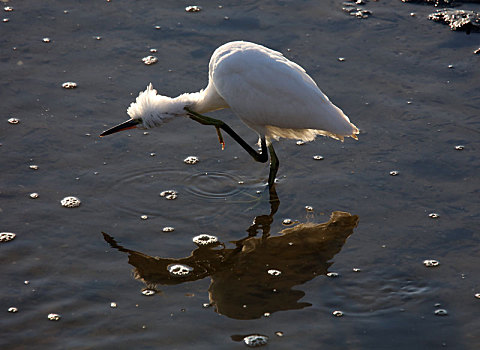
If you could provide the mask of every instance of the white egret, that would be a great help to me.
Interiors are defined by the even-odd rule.
[[[175,117],[188,117],[202,124],[215,126],[223,149],[224,144],[220,129],[224,130],[244,148],[256,161],[264,162],[268,161],[267,148],[270,154],[270,170],[268,182],[269,186],[273,186],[279,163],[272,144],[272,139],[287,138],[311,141],[318,135],[328,136],[343,141],[344,137],[351,137],[357,139],[358,129],[341,110],[333,104],[301,66],[289,60],[278,52],[257,44],[241,41],[233,41],[225,44],[216,49],[209,62],[209,81],[207,87],[199,92],[183,94],[174,98],[158,95],[151,83],[146,88],[127,109],[129,120],[103,132],[100,136],[105,136],[123,130],[134,128],[150,128],[159,126]],[[222,121],[202,115],[204,113],[225,108],[230,108],[248,126],[258,134],[262,152],[256,151]]]

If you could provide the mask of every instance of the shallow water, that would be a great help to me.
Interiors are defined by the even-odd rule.
[[[393,1],[368,2],[364,7],[374,13],[367,19],[355,19],[342,11],[342,1],[242,1],[202,2],[202,12],[185,12],[185,5],[171,0],[155,6],[146,1],[77,2],[24,0],[5,3],[15,10],[3,13],[0,59],[3,120],[0,124],[0,232],[16,232],[16,239],[0,244],[2,273],[0,308],[1,349],[179,349],[246,348],[242,337],[253,334],[267,335],[269,349],[346,349],[477,349],[480,345],[478,314],[480,304],[479,251],[479,160],[480,56],[471,52],[480,46],[480,35],[452,31],[426,18],[436,8]],[[335,104],[340,106],[362,131],[357,142],[350,139],[342,143],[325,138],[298,147],[293,140],[274,144],[281,162],[276,189],[280,202],[269,203],[268,193],[263,192],[269,166],[256,163],[228,137],[222,152],[214,131],[187,120],[176,120],[147,134],[133,130],[101,139],[96,136],[106,128],[126,119],[125,108],[150,81],[160,92],[171,96],[205,87],[210,53],[222,43],[240,39],[254,41],[272,47],[303,66]],[[255,135],[227,110],[211,114],[224,120],[253,146]],[[195,268],[184,277],[168,276],[164,265],[179,262]],[[348,226],[322,225],[336,211],[351,213]],[[191,239],[204,232],[215,236],[222,245],[198,247]],[[78,208],[63,208],[59,201],[70,194],[83,201]],[[158,195],[167,189],[179,192],[174,201]],[[297,244],[288,234],[290,227],[302,232]],[[141,60],[152,53],[159,62],[146,66]],[[426,258],[440,261],[437,267],[424,267]],[[184,164],[187,156],[199,157],[197,165]],[[76,89],[62,89],[64,82],[77,82]],[[51,312],[61,315],[59,322],[46,319]],[[281,224],[286,217],[298,222],[291,227]],[[448,316],[435,315],[436,309],[447,309]],[[157,291],[150,297],[141,293],[145,288]],[[480,11],[478,3],[462,7]],[[7,123],[11,117],[21,119],[18,124]],[[327,277],[326,272],[337,272],[339,277]],[[342,318],[331,315],[340,309]],[[305,225],[314,231],[302,231]]]

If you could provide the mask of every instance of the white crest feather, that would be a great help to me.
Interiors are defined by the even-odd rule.
[[[147,87],[145,91],[140,92],[135,101],[131,103],[127,110],[128,115],[133,119],[141,119],[144,128],[150,128],[158,126],[167,122],[176,116],[185,115],[184,106],[185,108],[185,103],[176,99],[166,96],[158,95],[156,89],[154,89],[151,82]]]

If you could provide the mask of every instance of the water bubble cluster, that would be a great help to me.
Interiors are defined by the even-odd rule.
[[[283,220],[282,223],[282,224],[286,226],[291,225],[295,222],[292,219],[288,218],[287,218]]]
[[[435,315],[438,316],[446,316],[448,315],[448,311],[445,309],[436,309],[434,312]]]
[[[8,310],[8,312],[13,313],[14,313],[18,312],[18,308],[16,307],[9,307]]]
[[[115,302],[111,302],[110,305],[111,308],[116,308],[117,307],[117,303]]]
[[[157,62],[158,62],[158,58],[154,56],[150,55],[149,56],[143,57],[142,60],[145,65],[151,65]]]
[[[313,212],[314,208],[311,206],[307,206],[309,205],[305,206],[306,211],[309,212]]]
[[[62,88],[67,89],[73,89],[77,87],[77,83],[73,82],[65,82],[62,84]]]
[[[335,272],[329,272],[325,275],[328,277],[333,278],[339,277],[339,274]]]
[[[178,276],[184,276],[188,275],[192,270],[193,272],[193,268],[187,265],[181,264],[171,264],[167,266],[167,269],[171,275]]]
[[[15,233],[7,232],[0,232],[0,242],[8,242],[12,240],[16,237],[16,235]]]
[[[269,269],[267,272],[269,275],[274,276],[279,276],[281,273],[281,271],[273,269]]]
[[[20,119],[12,117],[13,118],[10,118],[8,119],[8,123],[13,124],[18,124],[20,121]]]
[[[208,245],[213,244],[218,242],[218,238],[216,236],[205,234],[201,234],[196,236],[192,239],[194,243],[200,246],[201,245]]]
[[[172,232],[174,231],[174,227],[167,227],[169,226],[165,227],[161,230],[164,232]]]
[[[61,317],[59,314],[53,313],[49,313],[51,314],[48,314],[47,318],[51,321],[58,321],[62,318]]]
[[[9,6],[5,6],[7,7],[4,7],[4,11],[6,12],[10,12],[13,11],[13,7]]]
[[[162,191],[160,194],[161,197],[165,197],[168,200],[173,200],[177,198],[178,197],[178,193],[174,190],[164,190],[166,191]]]
[[[464,145],[456,145],[455,148],[455,150],[464,150]]]
[[[332,315],[336,317],[341,317],[343,316],[343,312],[339,310],[336,310],[332,312]]]
[[[184,161],[185,164],[193,164],[191,165],[198,163],[199,161],[198,157],[194,156],[190,156],[184,159]]]
[[[202,9],[202,7],[197,5],[191,5],[193,6],[189,6],[185,7],[185,11],[188,12],[200,12]]]
[[[254,335],[250,335],[243,338],[244,342],[248,347],[257,347],[265,345],[268,343],[268,337],[263,335],[255,334]]]
[[[46,37],[41,40],[45,43],[50,43],[51,41],[51,39],[47,37]]]
[[[141,218],[143,220],[147,220],[148,218],[148,216],[146,215],[141,215],[140,219]]]
[[[149,289],[143,289],[141,293],[146,296],[151,296],[155,294],[156,293],[155,290]]]
[[[399,171],[397,170],[393,170],[388,173],[392,176],[397,176],[399,173]]]
[[[80,199],[76,198],[78,197],[71,196],[67,196],[61,200],[61,205],[64,207],[70,208],[79,207],[81,203]]]
[[[323,156],[319,155],[314,155],[313,158],[315,160],[322,160],[325,158]]]
[[[437,213],[430,213],[429,216],[430,218],[435,219],[440,217],[441,216]]]
[[[33,165],[29,165],[29,168],[33,170],[38,170],[39,168],[39,166],[37,165],[31,164]]]
[[[35,199],[39,197],[39,194],[34,192],[34,193],[29,194],[29,196],[30,198]]]
[[[371,11],[367,10],[364,9],[360,7],[356,7],[356,5],[364,5],[363,1],[356,0],[350,0],[353,2],[345,2],[344,1],[342,10],[347,13],[351,16],[362,19],[368,18],[372,13]]]
[[[296,143],[296,145],[300,146],[305,144],[305,141],[301,140],[298,140]]]
[[[477,293],[473,296],[475,296],[475,298],[480,299],[480,293]]]
[[[435,267],[439,265],[439,261],[431,259],[426,259],[428,260],[424,260],[423,263],[426,267]]]

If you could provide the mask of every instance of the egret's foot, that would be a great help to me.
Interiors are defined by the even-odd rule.
[[[187,107],[185,107],[188,117],[203,125],[211,125],[215,126],[220,143],[224,146],[224,141],[219,129],[222,129],[226,132],[241,146],[248,152],[253,159],[259,162],[265,163],[268,159],[267,149],[266,142],[264,137],[261,138],[261,146],[262,150],[260,154],[256,151],[249,145],[225,123],[223,121],[202,115],[191,110]]]
[[[222,148],[222,152],[225,148],[225,143],[219,127],[217,125],[216,127],[217,135]]]
[[[222,147],[222,151],[225,147],[225,143],[222,135],[220,129],[223,126],[224,122],[220,120],[208,117],[192,111],[187,107],[184,108],[188,112],[188,116],[193,120],[194,120],[203,125],[211,125],[215,127],[219,141]]]

